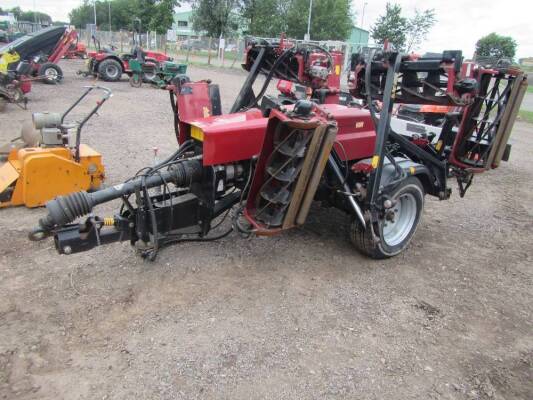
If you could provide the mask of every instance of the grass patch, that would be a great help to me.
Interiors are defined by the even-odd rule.
[[[519,112],[519,119],[525,122],[532,123],[533,125],[533,111],[521,110]]]
[[[527,93],[533,93],[533,86],[528,86],[527,89]]]

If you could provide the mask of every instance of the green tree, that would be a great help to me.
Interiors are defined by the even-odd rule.
[[[512,37],[500,35],[493,32],[479,39],[476,44],[476,55],[481,56],[486,56],[500,58],[508,58],[512,59],[515,57],[517,45],[516,41]]]
[[[243,0],[241,7],[242,16],[248,21],[248,33],[257,36],[276,37],[285,32],[291,38],[303,39],[307,29],[309,10],[309,0]],[[347,39],[353,26],[350,0],[313,0],[310,35],[312,40],[343,40]]]
[[[436,22],[436,18],[434,9],[430,9],[422,11],[415,10],[415,16],[408,20],[406,36],[407,36],[407,44],[406,51],[409,52],[419,47],[422,42],[427,36],[430,30]]]
[[[254,36],[269,37],[278,37],[282,32],[286,32],[288,27],[287,16],[289,9],[291,5],[291,1],[285,0],[244,0],[241,4],[241,16],[247,23],[248,28],[246,33]]]
[[[435,11],[431,9],[424,10],[422,11],[415,9],[415,15],[411,18],[407,18],[402,15],[402,9],[399,4],[387,3],[385,14],[379,17],[375,23],[371,28],[371,35],[377,44],[383,45],[386,39],[398,51],[411,51],[418,47],[426,37],[436,21]]]
[[[155,31],[159,34],[166,34],[167,30],[171,28],[173,24],[174,20],[174,10],[178,4],[178,0],[162,0],[153,6],[152,15],[149,22],[148,26],[151,31]]]
[[[17,19],[20,21],[27,21],[39,23],[43,25],[50,25],[52,22],[52,18],[47,14],[42,12],[34,11],[23,11]]]
[[[19,20],[22,13],[22,12],[21,8],[17,6],[18,7],[11,8],[13,9],[7,10],[7,11],[13,14],[17,20]]]
[[[174,8],[180,4],[177,0],[113,0],[110,2],[97,0],[95,4],[97,24],[100,30],[109,30],[109,5],[111,8],[111,30],[116,30],[123,29],[132,30],[133,22],[133,18],[140,18],[141,22],[141,31],[151,30],[156,31],[161,34],[166,33],[167,29],[171,28],[173,22]],[[71,24],[79,28],[83,28],[88,24],[94,23],[94,6],[92,0],[84,0],[80,6],[73,9],[69,14]]]
[[[238,0],[193,0],[192,4],[194,13],[192,19],[194,31],[205,31],[208,36],[215,37],[224,36],[237,29],[237,13],[239,2]]]
[[[395,4],[387,3],[385,14],[379,17],[375,23],[371,28],[371,36],[378,45],[383,45],[386,39],[398,50],[403,50],[407,39],[406,35],[408,27],[408,20],[401,15],[402,10],[400,4]]]
[[[351,0],[314,0],[313,3],[311,17],[310,38],[313,40],[346,40],[348,37],[353,26],[351,14]],[[309,14],[309,0],[293,0],[288,12],[287,19],[288,24],[287,35],[294,38],[302,39],[307,31],[308,18]]]

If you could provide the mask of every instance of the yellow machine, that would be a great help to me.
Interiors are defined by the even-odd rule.
[[[7,74],[8,70],[8,67],[12,64],[17,62],[20,60],[20,56],[17,52],[13,51],[14,52],[8,52],[0,54],[0,73],[2,73]]]
[[[21,137],[0,148],[0,157],[7,154],[7,160],[0,168],[0,208],[11,206],[24,205],[28,207],[39,207],[57,196],[68,194],[82,190],[89,191],[99,189],[105,177],[105,173],[101,155],[90,147],[80,143],[80,136],[82,127],[97,111],[112,94],[109,90],[102,87],[92,86],[62,115],[55,113],[33,113],[33,125],[23,125]],[[99,89],[105,92],[104,96],[98,101],[95,108],[79,123],[65,123],[65,118],[93,89]]]

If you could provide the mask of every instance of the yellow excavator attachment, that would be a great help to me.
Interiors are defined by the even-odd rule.
[[[71,150],[65,147],[42,148],[42,147],[15,149],[10,152],[7,162],[0,167],[0,208],[11,206],[24,205],[31,208],[41,206],[57,196],[68,194],[82,190],[89,191],[98,189],[102,184],[105,174],[101,155],[87,145],[81,144],[79,163],[75,160]]]

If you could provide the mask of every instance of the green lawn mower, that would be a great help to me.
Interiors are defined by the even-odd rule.
[[[131,73],[129,81],[132,87],[140,87],[143,82],[152,84],[160,88],[162,88],[169,84],[174,77],[179,74],[185,74],[187,69],[187,64],[179,64],[168,61],[162,62],[155,66],[155,70],[153,65],[148,66],[138,59],[131,59],[129,63]]]

